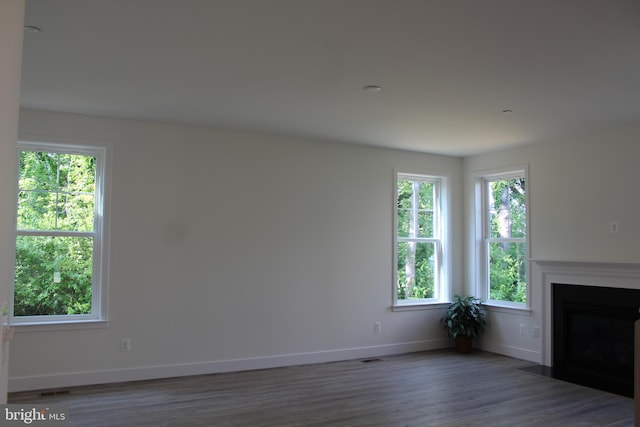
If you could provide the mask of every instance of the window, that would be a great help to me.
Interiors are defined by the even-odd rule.
[[[105,261],[106,257],[105,198],[106,148],[82,147],[53,144],[40,144],[20,142],[18,146],[18,185],[15,274],[12,313],[14,323],[54,323],[74,321],[100,320],[104,317]]]
[[[444,178],[398,173],[396,179],[396,196],[394,253],[395,257],[394,268],[395,278],[394,305],[408,305],[441,302],[444,298],[443,249],[443,239],[444,233],[442,209],[443,203],[442,193]]]
[[[526,179],[524,169],[515,172],[504,173],[482,177],[479,181],[482,197],[482,221],[483,247],[481,252],[483,269],[484,284],[483,297],[490,303],[516,307],[525,307],[527,303],[527,206]]]

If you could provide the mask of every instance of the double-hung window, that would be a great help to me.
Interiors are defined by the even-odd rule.
[[[396,176],[396,199],[394,249],[394,269],[395,277],[394,302],[395,306],[440,302],[446,298],[444,290],[445,276],[443,272],[443,249],[444,231],[442,214],[444,178],[431,176],[399,173]]]
[[[12,318],[15,323],[52,323],[100,320],[105,318],[106,256],[105,206],[106,147],[77,146],[20,142],[18,146],[18,178],[15,277],[12,310]]]
[[[478,179],[482,201],[482,246],[481,255],[483,270],[483,290],[481,294],[488,303],[523,308],[527,306],[527,259],[528,255],[527,232],[527,197],[526,174],[524,169],[483,176]]]

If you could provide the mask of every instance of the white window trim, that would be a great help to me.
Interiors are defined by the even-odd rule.
[[[527,164],[474,173],[475,197],[475,238],[476,242],[475,249],[476,271],[475,292],[483,301],[484,305],[497,311],[512,312],[531,312],[531,286],[530,239],[530,193],[531,189]],[[526,189],[525,195],[526,205],[526,236],[524,240],[527,253],[527,259],[525,263],[526,270],[525,274],[527,286],[526,291],[526,303],[521,303],[489,299],[488,243],[487,239],[489,222],[487,217],[488,207],[488,198],[486,192],[486,182],[489,181],[515,178],[521,176],[525,177]],[[508,238],[499,240],[507,242],[522,242],[522,238]]]
[[[12,285],[11,291],[9,313],[9,320],[12,326],[18,327],[19,331],[29,332],[66,329],[102,328],[108,326],[108,290],[110,215],[111,193],[111,182],[113,151],[113,143],[106,141],[98,142],[74,139],[24,135],[20,135],[16,150],[16,158],[19,162],[20,150],[39,150],[73,154],[96,155],[96,180],[95,189],[96,201],[94,215],[95,232],[58,233],[54,231],[48,232],[17,231],[17,216],[15,219],[15,236],[28,234],[49,235],[67,234],[84,235],[90,235],[94,237],[94,260],[100,261],[93,263],[92,313],[83,315],[18,316],[14,316],[14,290]],[[18,192],[15,191],[14,208],[18,203]],[[18,185],[18,177],[16,177],[16,189]]]
[[[450,271],[450,250],[448,240],[450,233],[449,196],[448,177],[444,175],[416,172],[407,172],[394,170],[393,181],[393,224],[392,228],[393,236],[392,279],[392,311],[406,311],[426,309],[438,309],[445,306],[449,303],[451,296],[449,281],[451,276]],[[429,298],[414,300],[397,300],[397,247],[398,243],[397,228],[397,180],[404,178],[420,180],[437,183],[434,211],[436,227],[439,237],[419,239],[425,242],[436,242],[436,255],[438,268],[436,272],[435,298]]]

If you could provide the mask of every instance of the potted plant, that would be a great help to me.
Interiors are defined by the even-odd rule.
[[[441,323],[443,323],[449,337],[454,339],[456,347],[456,351],[460,353],[471,353],[472,338],[480,335],[484,330],[486,323],[484,316],[484,312],[481,306],[482,302],[479,298],[472,296],[463,297],[458,295],[454,295],[454,302],[449,305],[446,315],[441,319]]]

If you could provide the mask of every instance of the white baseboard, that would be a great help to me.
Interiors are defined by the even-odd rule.
[[[484,342],[479,346],[482,350],[514,358],[528,361],[536,363],[542,363],[542,356],[541,352],[498,343],[486,343]]]
[[[146,366],[130,368],[88,371],[14,377],[9,377],[8,382],[9,392],[17,392],[34,390],[56,389],[77,386],[175,377],[261,369],[347,360],[438,349],[450,347],[452,343],[447,339],[430,340],[390,344],[375,346],[330,350],[317,352],[285,354],[228,360],[155,366]]]

